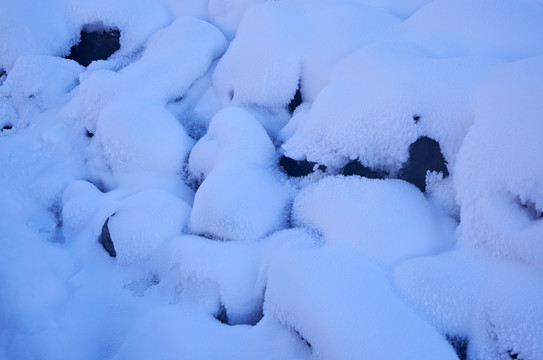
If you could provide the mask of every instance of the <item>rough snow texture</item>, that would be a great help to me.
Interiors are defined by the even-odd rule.
[[[537,100],[543,92],[543,56],[497,67],[482,84],[479,92],[477,117],[460,150],[455,182],[461,207],[461,223],[459,229],[460,244],[485,249],[499,257],[518,261],[543,271],[543,221],[541,215],[543,211],[543,164],[538,157],[543,151],[543,144],[540,140],[543,133],[543,104]]]
[[[19,0],[2,2],[0,10],[0,359],[398,359],[541,360],[543,356],[543,161],[543,57],[543,2],[539,0],[141,0]],[[351,160],[394,179],[409,160],[409,146],[423,136],[438,142],[449,174],[426,172],[426,193],[403,181],[339,176]],[[83,31],[119,29],[121,48],[105,60],[97,60],[84,67],[66,58]],[[287,176],[279,163],[282,156],[315,163],[312,174],[296,178]],[[466,354],[446,341],[466,344]],[[102,246],[107,232],[113,245]]]
[[[327,241],[348,246],[383,263],[392,264],[413,256],[426,254],[441,250],[448,245],[440,237],[437,225],[428,202],[414,186],[398,180],[379,180],[340,176],[338,177],[328,177],[303,189],[295,199],[293,207],[293,218],[295,222],[314,229],[323,235]]]

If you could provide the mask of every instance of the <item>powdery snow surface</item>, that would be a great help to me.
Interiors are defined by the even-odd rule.
[[[538,360],[543,359],[543,115],[543,2],[534,0],[343,0],[202,0],[116,1],[20,0],[0,4],[0,283],[0,359],[403,359]],[[67,58],[72,46],[91,51],[102,31],[118,31],[120,48],[107,56],[85,53],[92,61],[87,67]],[[407,183],[414,168],[427,187]],[[314,171],[299,177],[288,176],[306,169]]]

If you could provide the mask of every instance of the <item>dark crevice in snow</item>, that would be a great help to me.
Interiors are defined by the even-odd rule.
[[[280,160],[279,164],[283,169],[286,174],[290,177],[301,177],[306,176],[310,174],[316,169],[317,163],[304,160],[295,160],[286,156],[282,156]],[[317,168],[322,171],[326,171],[326,167],[320,164]]]
[[[99,179],[95,179],[85,178],[83,180],[88,182],[95,186],[101,193],[105,193],[109,191],[108,187],[101,181]]]
[[[454,349],[459,359],[460,360],[466,360],[467,358],[467,352],[468,344],[469,342],[467,338],[455,335],[446,335],[446,339],[451,345]]]
[[[507,352],[510,358],[516,360],[523,360],[523,358],[519,356],[520,355],[512,350],[508,350]]]
[[[362,164],[357,160],[352,160],[343,168],[342,175],[347,176],[356,175],[372,179],[382,179],[389,175],[385,172],[377,170],[373,170],[367,167]]]
[[[0,69],[0,85],[1,87],[3,83],[7,77],[7,74],[5,70],[1,68]]]
[[[300,332],[294,329],[294,331],[297,335],[311,351],[312,347],[312,346],[310,342],[304,337],[300,334]]]
[[[288,109],[291,115],[292,114],[293,114],[296,108],[302,103],[303,99],[300,89],[300,87],[299,85],[293,97],[288,105]]]
[[[12,125],[11,124],[7,124],[3,126],[2,131],[8,131],[12,129]]]
[[[423,192],[426,190],[426,175],[427,171],[442,172],[445,179],[449,174],[446,164],[447,163],[442,153],[438,142],[430,138],[423,136],[409,146],[409,159],[405,166],[400,171],[398,177],[415,185]]]
[[[62,228],[63,224],[62,211],[62,207],[59,202],[55,202],[49,209],[49,210],[53,215],[55,219],[55,227],[48,240],[49,242],[62,244],[65,243],[65,240]]]
[[[99,241],[111,257],[115,257],[117,256],[111,236],[109,231],[108,224],[110,217],[108,217],[103,225],[101,234],[99,238]],[[110,216],[114,216],[116,214],[114,214]]]
[[[218,312],[214,316],[217,320],[226,325],[232,326],[241,325],[246,325],[253,326],[257,325],[264,316],[263,311],[263,301],[255,312],[251,312],[253,313],[244,314],[243,318],[232,319],[232,318],[228,316],[228,309],[221,302]]]
[[[230,325],[228,321],[228,317],[227,314],[226,309],[223,304],[221,304],[218,312],[215,316],[216,319],[222,323],[228,325]]]
[[[525,201],[522,201],[518,195],[516,198],[517,203],[521,206],[530,217],[533,221],[543,218],[543,211],[542,211],[537,207],[535,202],[529,200]]]
[[[95,26],[87,26],[82,29],[80,33],[80,41],[70,49],[70,54],[65,58],[77,61],[80,65],[87,66],[93,61],[98,60],[106,60],[115,52],[120,49],[120,31],[116,28],[106,28],[98,24]]]

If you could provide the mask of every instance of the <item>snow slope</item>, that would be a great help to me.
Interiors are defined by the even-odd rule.
[[[543,2],[534,0],[191,0],[127,1],[17,0],[0,3],[0,359],[466,359],[543,360],[543,188]],[[110,31],[114,52],[98,58],[91,48],[105,48],[102,32]],[[69,56],[74,45],[95,61],[82,65]],[[417,164],[422,185],[406,175]],[[306,176],[289,176],[291,166],[298,170]]]

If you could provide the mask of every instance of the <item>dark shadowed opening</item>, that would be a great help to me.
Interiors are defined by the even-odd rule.
[[[286,156],[282,156],[280,160],[279,165],[283,168],[285,173],[290,177],[302,177],[311,174],[314,170],[316,163],[314,162],[310,162],[306,160],[295,160]],[[326,171],[326,166],[321,165],[317,168],[322,171]]]
[[[111,257],[116,257],[116,253],[112,239],[109,231],[108,224],[109,218],[107,218],[103,226],[101,234],[99,238],[99,241]]]
[[[342,174],[346,176],[356,175],[372,179],[382,179],[386,177],[387,173],[377,170],[373,170],[363,165],[357,160],[351,160],[344,168]]]
[[[300,89],[300,87],[298,87],[295,93],[294,97],[293,97],[288,105],[288,109],[291,115],[295,110],[302,102],[303,101],[302,96]]]
[[[427,171],[441,172],[446,178],[449,174],[446,164],[447,164],[442,153],[438,142],[428,137],[421,137],[410,146],[409,151],[409,159],[407,163],[400,171],[398,177],[415,185],[422,191],[424,192],[426,188],[426,175]]]
[[[88,66],[92,61],[99,60],[105,60],[111,56],[115,52],[120,49],[120,31],[114,28],[110,29],[100,28],[102,29],[93,29],[89,28],[82,28],[80,35],[80,42],[72,47],[70,53],[66,58],[74,60],[84,66]]]
[[[468,339],[464,337],[447,335],[446,337],[447,341],[451,344],[455,351],[459,359],[460,360],[465,360],[467,359],[467,355]]]

